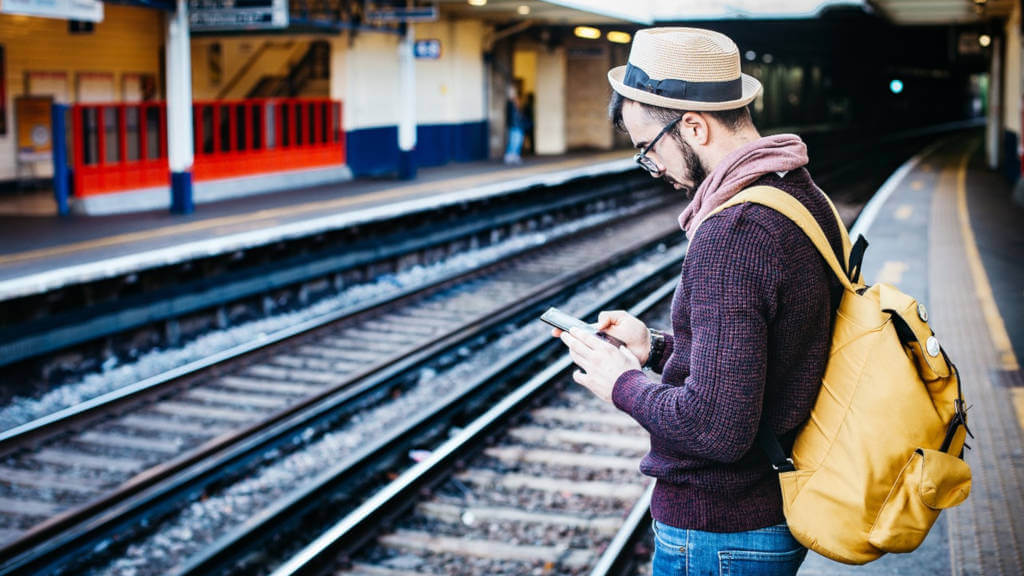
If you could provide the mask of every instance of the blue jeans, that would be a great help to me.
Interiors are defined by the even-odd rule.
[[[655,551],[653,561],[653,576],[719,576],[742,575],[771,576],[791,576],[796,574],[808,551],[794,538],[785,524],[740,533],[715,533],[676,528],[654,521]]]
[[[520,156],[524,137],[524,133],[522,129],[518,127],[510,127],[508,134],[508,141],[505,154],[507,159],[512,158],[517,160]]]

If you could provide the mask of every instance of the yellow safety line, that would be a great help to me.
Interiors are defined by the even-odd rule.
[[[208,219],[191,223],[167,226],[138,232],[120,234],[103,238],[0,256],[0,265],[74,253],[91,249],[124,244],[224,226],[336,209],[370,201],[387,200],[442,188],[446,191],[469,188],[481,184],[494,182],[497,176],[492,172],[481,173],[448,180],[418,183],[385,190],[336,199],[263,210],[242,214]],[[621,157],[622,152],[601,155],[511,170],[505,173],[516,178],[594,163]]]
[[[975,148],[973,145],[963,156],[958,172],[957,197],[961,233],[978,298],[993,342],[999,355],[1002,370],[1013,371],[1019,370],[1019,364],[1015,354],[1003,319],[998,310],[987,274],[984,268],[970,222],[967,204],[966,187],[967,166]]]

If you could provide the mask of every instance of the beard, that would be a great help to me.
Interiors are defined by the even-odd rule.
[[[684,174],[688,174],[689,180],[693,182],[692,186],[684,186],[683,190],[687,200],[692,200],[703,182],[707,176],[707,171],[702,161],[699,157],[694,149],[677,134],[673,136],[679,145],[682,152],[685,164],[684,169]],[[671,183],[673,180],[668,178],[666,174],[665,180]]]

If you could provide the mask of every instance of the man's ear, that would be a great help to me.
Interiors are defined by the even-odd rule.
[[[690,111],[684,114],[680,123],[680,132],[684,139],[694,145],[707,145],[710,140],[709,124],[706,118],[702,114]]]

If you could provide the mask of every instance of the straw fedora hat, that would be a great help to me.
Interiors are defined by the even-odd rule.
[[[747,105],[756,98],[762,88],[758,80],[741,72],[739,49],[735,43],[723,34],[703,29],[674,27],[640,29],[634,37],[627,65],[615,67],[608,72],[608,79],[613,89],[626,98],[643,103],[667,108],[692,111],[711,111],[735,109]]]

